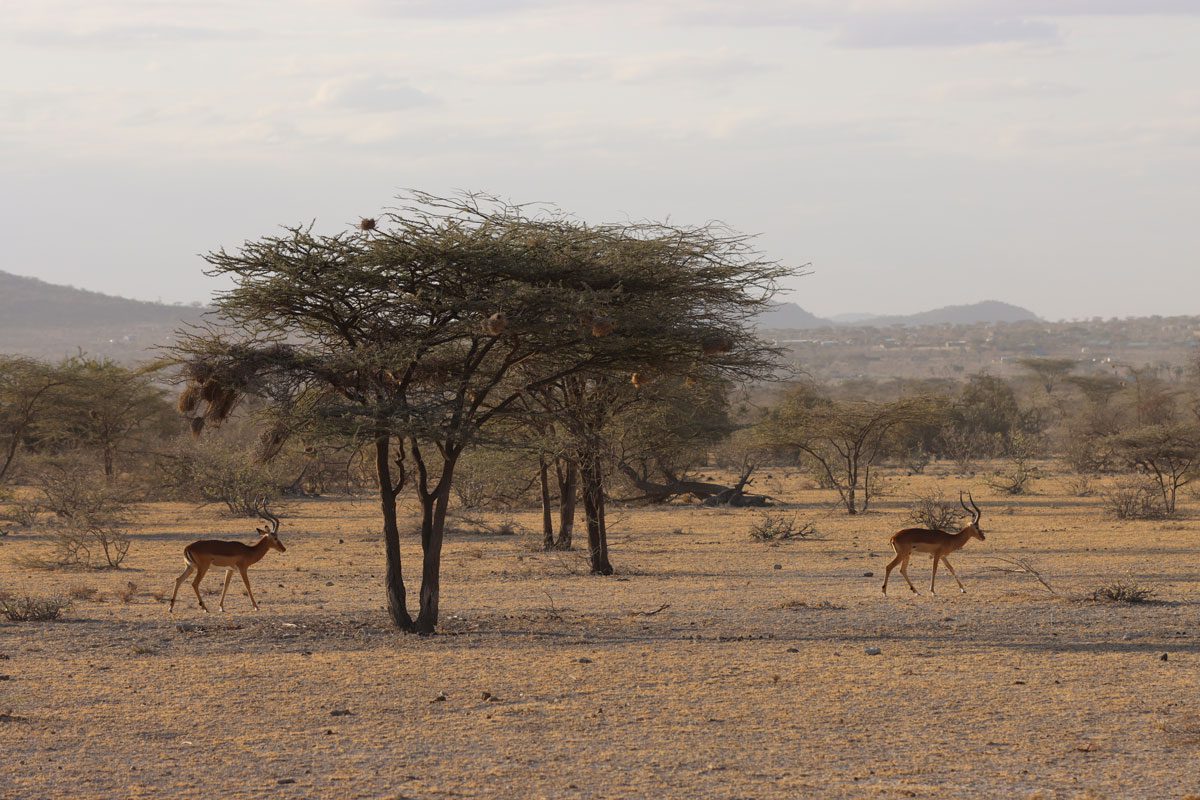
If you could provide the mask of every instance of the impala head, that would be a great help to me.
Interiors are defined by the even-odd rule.
[[[982,512],[975,503],[969,491],[965,494],[972,504],[970,509],[963,500],[963,494],[960,490],[960,504],[967,513],[971,515],[973,521],[964,529],[970,532],[971,536],[982,541],[985,540],[985,535],[979,525]]]
[[[259,534],[268,538],[268,543],[271,548],[286,553],[286,549],[278,537],[278,530],[280,522],[278,518],[266,511],[262,511],[259,515],[270,523],[270,528],[264,527],[256,529]]]

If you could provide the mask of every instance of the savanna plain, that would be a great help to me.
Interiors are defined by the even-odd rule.
[[[144,505],[124,569],[97,572],[43,572],[19,565],[46,545],[42,534],[16,532],[0,540],[0,588],[10,593],[71,593],[77,598],[62,622],[0,623],[0,798],[280,797],[315,798],[920,797],[1124,798],[1200,796],[1200,518],[1188,514],[1166,521],[1117,522],[1107,517],[1098,497],[1077,497],[1055,478],[1041,480],[1031,495],[1008,497],[934,466],[921,476],[889,475],[888,492],[865,515],[849,516],[803,478],[776,470],[755,484],[817,533],[806,539],[763,544],[747,535],[762,511],[676,506],[612,508],[609,522],[615,577],[591,577],[582,552],[541,553],[537,511],[516,514],[517,534],[482,533],[460,524],[447,538],[439,635],[425,638],[395,632],[383,607],[382,546],[375,503],[334,497],[293,501],[280,509],[286,554],[272,552],[249,571],[259,612],[234,580],[224,614],[215,610],[223,572],[215,567],[202,586],[212,613],[205,614],[185,585],[172,615],[166,607],[186,544],[198,538],[253,539],[251,522],[187,504]],[[921,594],[912,594],[895,572],[886,596],[880,592],[890,533],[902,527],[913,494],[938,489],[955,498],[960,487],[974,490],[986,536],[951,557],[967,593],[942,569],[936,596],[929,593],[929,557],[915,554],[909,572]],[[1126,604],[1091,600],[1096,588],[1119,581],[1154,590],[1149,602]],[[405,552],[410,594],[420,573],[415,510],[408,507]]]

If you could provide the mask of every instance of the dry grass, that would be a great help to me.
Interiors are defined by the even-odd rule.
[[[141,588],[135,603],[82,603],[63,624],[0,623],[0,712],[5,743],[0,797],[74,798],[192,796],[341,798],[876,797],[1177,797],[1200,792],[1197,770],[1200,520],[1183,516],[1166,524],[1110,520],[1100,498],[1077,498],[1046,478],[1035,497],[999,497],[975,485],[987,537],[951,557],[968,594],[942,573],[937,596],[928,593],[928,561],[916,556],[909,571],[922,594],[884,597],[879,591],[890,533],[905,525],[906,497],[939,490],[956,496],[961,479],[894,475],[896,491],[872,513],[852,518],[829,508],[829,495],[789,478],[771,491],[821,530],[822,538],[787,548],[748,546],[747,530],[757,513],[682,507],[625,510],[612,544],[616,577],[589,577],[578,552],[544,554],[526,547],[527,537],[458,531],[446,542],[441,636],[425,639],[395,634],[383,613],[382,552],[373,502],[300,501],[280,532],[289,552],[271,554],[249,572],[262,611],[254,613],[235,576],[223,614],[204,615],[184,590],[172,617],[165,608],[185,543],[200,537],[253,538],[247,523],[178,504],[151,505],[130,533],[134,543],[122,573],[89,573],[88,585],[116,599],[132,578]],[[45,546],[37,533],[17,531],[0,545],[0,585],[14,595],[66,593],[73,576],[21,569],[13,558]],[[1129,575],[1157,590],[1155,604],[1072,603],[1096,587]],[[993,556],[1025,560],[1051,579],[1060,596],[1050,595],[1029,574],[985,569]],[[419,572],[418,543],[411,533],[402,543],[413,597]],[[514,516],[526,530],[540,530],[536,511]],[[214,570],[203,587],[218,592],[222,575]]]

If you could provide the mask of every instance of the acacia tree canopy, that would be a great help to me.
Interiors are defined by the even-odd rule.
[[[227,327],[187,335],[175,351],[189,385],[180,404],[196,430],[221,421],[244,393],[264,396],[277,410],[278,437],[297,431],[322,431],[374,441],[384,526],[389,612],[399,628],[432,633],[438,614],[441,545],[455,465],[465,448],[513,425],[500,424],[523,413],[522,398],[573,375],[623,375],[653,369],[665,374],[684,370],[704,351],[709,363],[733,378],[759,376],[776,352],[752,335],[752,322],[788,270],[759,256],[746,237],[715,226],[681,228],[655,224],[590,226],[552,210],[524,208],[477,195],[449,200],[418,194],[409,206],[382,216],[377,225],[327,236],[303,226],[207,256],[211,273],[234,283],[215,303]],[[414,621],[408,612],[400,556],[395,500],[411,470],[422,509],[422,576],[419,614]]]

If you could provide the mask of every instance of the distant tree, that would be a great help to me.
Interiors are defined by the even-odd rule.
[[[464,450],[514,430],[524,398],[570,376],[624,376],[653,369],[668,375],[694,359],[703,342],[720,341],[715,359],[732,373],[774,352],[750,335],[750,324],[787,270],[760,257],[745,237],[713,227],[679,228],[658,225],[588,226],[550,211],[532,216],[521,207],[473,196],[451,201],[420,194],[412,206],[351,232],[322,237],[303,227],[207,256],[211,274],[231,279],[234,287],[216,300],[217,310],[246,336],[232,339],[217,331],[187,337],[177,349],[188,383],[186,404],[196,430],[224,418],[243,393],[265,396],[284,413],[287,433],[321,428],[373,439],[383,520],[389,612],[398,628],[433,633],[438,617],[442,542],[455,469]],[[422,576],[418,617],[409,616],[401,566],[396,500],[411,470],[421,509]]]
[[[809,458],[825,481],[837,491],[847,512],[852,515],[868,509],[874,489],[871,471],[893,444],[891,435],[900,426],[919,422],[931,413],[930,403],[923,399],[904,399],[891,402],[831,401],[816,397],[806,388],[785,397],[761,428],[770,443],[799,450]]]
[[[38,426],[50,418],[56,393],[68,380],[60,369],[36,360],[12,356],[0,356],[0,486],[9,477],[11,470]]]
[[[1062,382],[1077,365],[1077,360],[1066,358],[1051,358],[1032,357],[1020,359],[1019,363],[1037,378],[1045,390],[1047,394],[1053,394],[1054,389]]]
[[[54,418],[42,427],[51,431],[50,435],[66,441],[69,446],[93,449],[99,454],[106,478],[113,479],[117,453],[144,432],[162,436],[177,429],[178,423],[161,387],[154,384],[149,376],[107,360],[80,356],[65,361],[59,369],[65,380],[56,395]]]
[[[1115,435],[1111,440],[1115,451],[1125,463],[1147,475],[1155,481],[1161,494],[1164,509],[1169,514],[1175,513],[1178,490],[1195,480],[1200,473],[1200,426],[1180,425],[1151,425]]]

